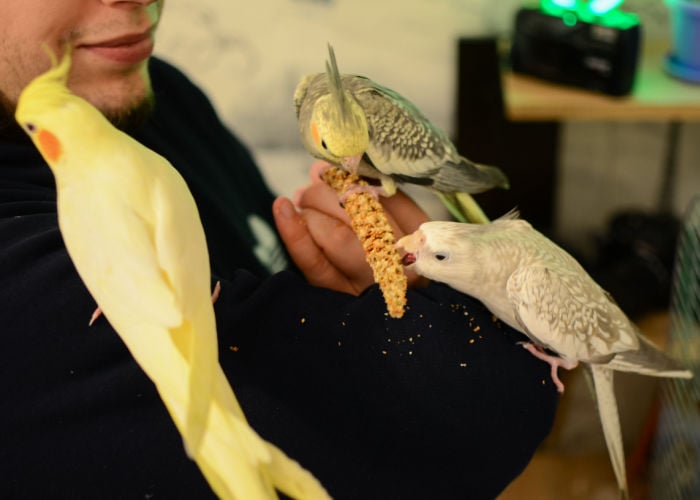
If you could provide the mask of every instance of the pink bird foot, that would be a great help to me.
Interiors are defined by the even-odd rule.
[[[344,207],[345,202],[349,195],[354,194],[366,193],[369,194],[379,201],[379,195],[385,195],[385,191],[382,186],[365,185],[361,185],[353,184],[346,189],[340,196],[340,204]]]
[[[574,368],[578,365],[578,362],[574,362],[568,361],[558,356],[554,356],[547,354],[542,346],[536,345],[530,342],[519,342],[519,344],[537,358],[548,363],[551,368],[551,377],[559,393],[563,393],[565,388],[558,376],[558,367],[561,367],[570,370]]]
[[[212,304],[215,304],[220,294],[221,288],[220,281],[217,281],[214,288],[211,298],[212,298]]]
[[[102,315],[102,311],[100,307],[98,306],[93,313],[91,317],[89,322],[89,326],[92,326],[95,321]]]

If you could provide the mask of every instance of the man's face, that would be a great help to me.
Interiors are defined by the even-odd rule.
[[[154,32],[159,20],[164,0],[0,0],[0,100],[14,108],[21,91],[32,79],[49,68],[50,60],[42,46],[46,45],[57,55],[62,55],[65,44],[69,43],[74,47],[69,86],[75,93],[85,98],[108,115],[118,115],[139,106],[150,93],[150,82],[147,71],[147,59],[152,53]]]

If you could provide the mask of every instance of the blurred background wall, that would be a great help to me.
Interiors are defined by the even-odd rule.
[[[490,35],[508,39],[515,10],[522,5],[522,1],[456,0],[263,0],[255,3],[232,0],[180,0],[167,2],[156,46],[156,54],[178,65],[211,96],[223,120],[249,145],[275,192],[288,195],[305,182],[310,158],[300,147],[292,103],[293,90],[302,74],[323,71],[328,41],[335,47],[341,72],[363,74],[399,92],[417,104],[434,123],[454,135],[455,122],[457,38]],[[585,254],[595,236],[601,233],[612,214],[622,209],[655,211],[662,172],[667,124],[655,122],[625,123],[584,121],[566,123],[562,130],[556,203],[556,236]],[[700,192],[700,123],[683,124],[679,150],[679,172],[673,209],[680,216],[694,193]],[[627,0],[625,8],[639,14],[646,39],[669,40],[667,8],[662,0]],[[432,204],[428,208],[440,214],[440,206]]]

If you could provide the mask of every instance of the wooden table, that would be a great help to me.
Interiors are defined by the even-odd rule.
[[[614,120],[627,121],[687,121],[700,120],[700,85],[685,82],[670,75],[664,70],[664,58],[669,49],[667,45],[659,42],[653,42],[644,47],[631,96],[613,97],[555,84],[507,71],[502,73],[502,81],[506,118],[515,121]]]
[[[669,75],[664,69],[664,59],[669,50],[668,42],[647,42],[643,48],[632,94],[624,97],[616,97],[561,85],[514,73],[503,66],[504,57],[494,38],[464,38],[459,40],[457,123],[457,146],[464,155],[478,162],[500,166],[510,176],[512,188],[507,192],[495,190],[476,196],[489,215],[497,216],[516,206],[522,207],[523,215],[545,233],[553,228],[553,214],[559,155],[559,140],[561,124],[567,121],[584,120],[669,122],[664,180],[658,191],[658,209],[663,212],[671,208],[677,165],[676,159],[680,125],[684,121],[700,121],[700,85],[685,82]]]

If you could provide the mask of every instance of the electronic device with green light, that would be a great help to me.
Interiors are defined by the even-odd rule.
[[[641,40],[641,28],[638,17],[634,14],[620,9],[623,0],[541,0],[538,8],[522,8],[517,12],[511,50],[511,66],[514,71],[565,84],[613,95],[626,95],[632,90]]]

